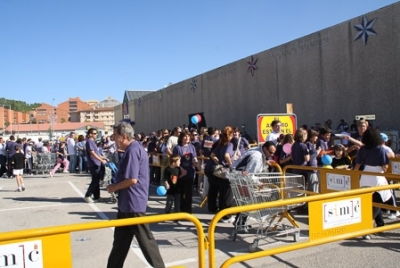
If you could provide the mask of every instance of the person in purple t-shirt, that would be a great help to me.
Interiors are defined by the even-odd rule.
[[[213,150],[210,157],[215,165],[219,164],[225,167],[231,167],[233,161],[232,160],[234,154],[233,147],[231,140],[233,136],[233,128],[230,126],[228,126],[223,129],[221,137],[216,146]],[[208,195],[208,200],[215,201],[219,192],[219,210],[222,210],[231,207],[234,201],[233,198],[233,194],[231,189],[230,184],[228,179],[222,179],[215,176],[211,172],[209,179],[210,185]],[[222,218],[222,222],[233,222],[234,218],[229,215]]]
[[[106,158],[104,158],[98,154],[97,146],[95,141],[97,134],[97,129],[92,128],[88,130],[88,135],[86,143],[86,147],[87,163],[92,179],[90,184],[85,195],[85,200],[90,203],[101,201],[100,196],[100,190],[101,168],[101,164],[106,164]],[[91,197],[93,194],[93,200]]]
[[[15,138],[12,134],[6,144],[6,148],[5,149],[8,155],[8,167],[7,174],[8,178],[12,178],[13,174],[13,167],[11,164],[11,160],[14,154],[16,153],[15,146],[16,145]]]
[[[123,219],[145,216],[147,207],[149,186],[149,164],[148,155],[143,146],[134,140],[134,132],[132,126],[125,122],[123,122],[114,127],[114,139],[119,149],[125,151],[118,164],[118,170],[115,183],[107,186],[108,193],[118,192],[118,210],[117,219]],[[113,247],[109,256],[107,268],[118,268],[123,266],[133,238],[136,236],[139,246],[145,258],[152,267],[166,267],[160,254],[157,243],[150,229],[148,224],[135,224],[137,225],[115,227]]]
[[[180,211],[183,212],[192,213],[192,204],[193,188],[193,184],[196,173],[195,168],[197,164],[197,156],[195,147],[190,143],[190,132],[187,130],[183,130],[178,137],[178,144],[174,147],[173,152],[174,155],[179,155],[181,158],[181,162],[180,166],[188,173],[180,179],[179,186],[181,192],[180,203]]]

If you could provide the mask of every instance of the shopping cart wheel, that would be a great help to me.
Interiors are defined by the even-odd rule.
[[[299,232],[295,232],[294,234],[293,232],[293,236],[294,242],[298,242],[299,241],[300,233]]]
[[[236,241],[237,237],[237,233],[236,229],[232,231],[231,238],[232,241]]]
[[[258,239],[255,239],[251,245],[249,247],[249,251],[251,252],[255,252],[257,250],[258,246],[258,241],[259,243]]]

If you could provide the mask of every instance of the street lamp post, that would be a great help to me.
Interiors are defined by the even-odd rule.
[[[52,140],[53,134],[53,128],[54,112],[54,100],[55,100],[53,97],[51,109],[50,122],[50,141]]]

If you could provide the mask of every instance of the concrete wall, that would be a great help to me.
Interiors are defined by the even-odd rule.
[[[358,31],[354,26],[362,23],[363,15],[331,27],[257,54],[252,55],[258,68],[252,76],[248,69],[251,56],[177,83],[143,97],[140,105],[133,101],[135,127],[136,131],[148,132],[162,128],[171,128],[176,125],[189,124],[188,113],[204,112],[208,126],[222,127],[226,125],[240,126],[245,122],[247,131],[256,138],[256,116],[260,113],[286,113],[286,103],[293,103],[294,112],[297,116],[299,125],[304,124],[312,125],[318,122],[322,123],[330,117],[335,128],[342,117],[350,124],[357,114],[376,114],[374,125],[384,129],[400,129],[400,122],[397,118],[400,93],[400,3],[396,3],[365,15],[368,21],[376,19],[373,28],[377,35],[368,37],[368,41],[365,45],[362,38],[354,41]],[[195,79],[196,89],[192,90],[191,81]]]

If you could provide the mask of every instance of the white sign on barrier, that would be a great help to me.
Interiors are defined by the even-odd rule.
[[[392,173],[395,174],[400,174],[400,162],[391,162],[392,168]]]
[[[0,245],[0,267],[26,268],[42,268],[43,266],[42,245],[41,240],[33,240],[35,241],[22,242],[10,244]]]
[[[323,229],[327,229],[337,227],[353,224],[361,222],[361,198],[355,198],[333,202],[323,203]]]
[[[350,190],[351,188],[350,177],[349,175],[345,175],[337,174],[327,173],[326,178],[327,176],[327,189],[337,191],[341,191]]]

